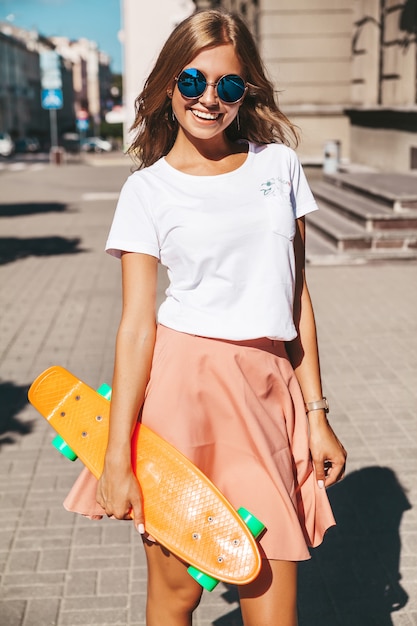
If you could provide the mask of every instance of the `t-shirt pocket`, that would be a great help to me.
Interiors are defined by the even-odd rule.
[[[289,198],[284,198],[271,198],[267,200],[268,206],[269,222],[273,232],[276,234],[286,237],[292,241],[295,235],[295,219],[292,204]]]

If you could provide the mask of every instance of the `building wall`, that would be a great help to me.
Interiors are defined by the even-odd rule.
[[[282,0],[278,3],[274,0],[260,0],[259,25],[260,47],[264,59],[281,93],[282,105],[292,104],[325,105],[333,104],[342,107],[350,101],[351,61],[350,48],[352,21],[352,0]]]
[[[342,155],[346,160],[350,158],[349,121],[343,111],[350,102],[351,92],[351,55],[350,51],[353,11],[353,0],[282,0],[278,3],[274,0],[259,0],[259,38],[261,54],[277,89],[280,107],[301,130],[301,142],[297,152],[304,162],[320,163],[323,158],[325,144],[331,139],[341,142]]]
[[[352,107],[348,112],[351,122],[352,161],[379,169],[403,172],[417,169],[417,52],[416,36],[417,32],[417,16],[415,0],[355,0],[352,45]]]
[[[216,8],[220,7],[225,10],[237,13],[244,18],[252,33],[258,41],[258,17],[259,9],[258,2],[253,0],[195,0],[197,10],[204,9]]]
[[[402,2],[395,0],[355,0],[352,45],[353,56],[352,61],[352,102],[361,106],[412,106],[417,104],[416,81],[416,63],[417,59],[416,46],[417,14],[408,11],[414,0],[406,0]]]
[[[124,103],[126,111],[126,119],[124,125],[124,141],[126,146],[130,143],[129,129],[134,120],[134,102],[142,88],[145,80],[149,73],[163,44],[174,27],[183,19],[192,13],[195,9],[195,4],[190,0],[161,0],[143,3],[136,0],[122,0],[124,59]]]
[[[352,155],[352,162],[368,166],[380,171],[404,173],[417,168],[417,138],[415,132],[402,131],[395,129],[375,129],[365,128],[358,126],[351,126],[351,133]]]
[[[110,92],[111,78],[109,65],[110,61],[108,56],[100,52],[96,43],[84,38],[74,41],[64,37],[53,37],[51,39],[56,47],[57,52],[61,55],[65,62],[71,64],[73,97],[72,102],[72,125],[74,125],[74,115],[81,110],[88,111],[90,124],[89,133],[95,135],[99,133],[100,122],[104,117],[106,110],[105,104]]]
[[[47,50],[54,50],[59,54],[63,96],[63,107],[57,111],[58,135],[75,131],[75,114],[81,107],[89,111],[91,120],[90,132],[98,133],[100,120],[104,115],[103,107],[107,100],[111,82],[110,78],[109,57],[99,51],[95,43],[84,39],[74,42],[65,37],[49,38],[40,35],[35,31],[30,31],[4,23],[0,23],[0,131],[10,132],[14,139],[30,135],[37,136],[45,146],[49,142],[51,125],[49,112],[41,107],[41,89],[40,52]]]
[[[0,131],[10,133],[14,139],[33,133],[41,135],[47,130],[48,118],[46,112],[41,109],[41,88],[40,79],[39,56],[36,51],[28,49],[26,45],[9,34],[6,35],[0,32]]]

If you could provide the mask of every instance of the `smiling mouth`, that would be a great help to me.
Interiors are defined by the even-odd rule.
[[[208,113],[192,109],[191,110],[192,114],[198,118],[212,121],[216,120],[220,117],[220,113]]]

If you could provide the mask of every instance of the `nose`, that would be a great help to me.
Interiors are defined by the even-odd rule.
[[[206,106],[213,106],[218,104],[218,98],[216,89],[217,83],[209,83],[208,81],[206,89],[200,98],[200,102]]]

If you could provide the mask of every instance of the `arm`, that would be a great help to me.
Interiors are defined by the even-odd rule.
[[[322,390],[316,330],[314,315],[305,275],[305,219],[297,219],[297,230],[294,242],[296,265],[296,283],[294,303],[294,319],[298,334],[297,338],[287,344],[287,350],[302,391],[305,402],[311,402],[322,399]],[[322,409],[308,412],[310,437],[309,444],[316,475],[319,486],[330,486],[343,476],[346,458],[346,452],[328,423],[325,411]]]
[[[142,533],[144,521],[140,488],[131,466],[131,437],[137,421],[139,412],[144,400],[145,391],[149,378],[156,333],[155,311],[158,261],[155,257],[146,254],[122,253],[122,268],[123,305],[121,320],[117,334],[112,397],[110,412],[109,440],[105,457],[104,469],[97,488],[97,500],[109,515],[122,519],[129,517],[132,509],[136,528]]]

